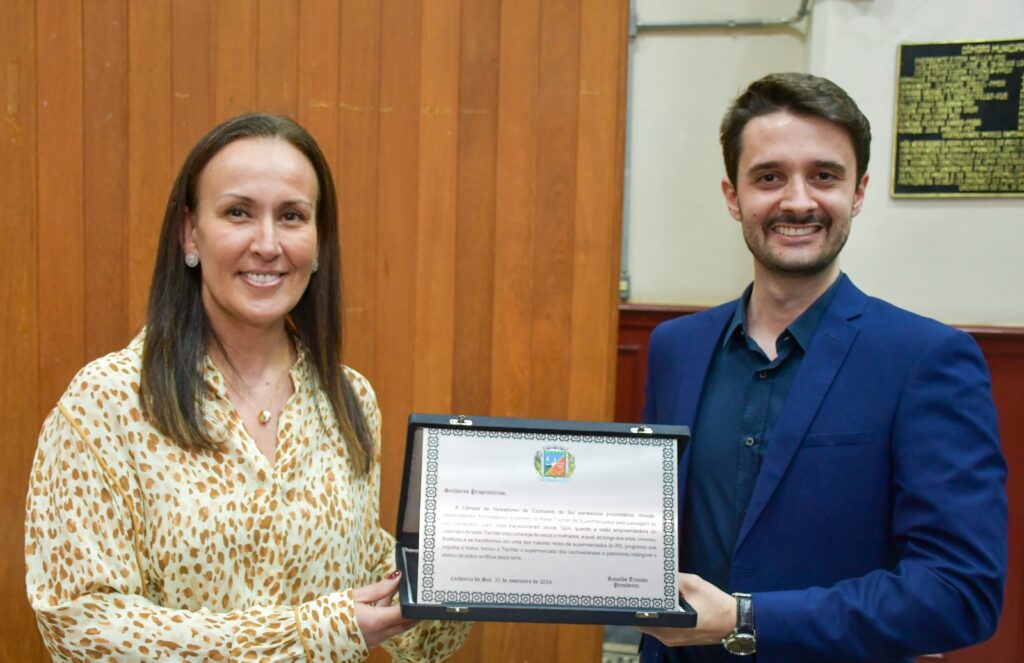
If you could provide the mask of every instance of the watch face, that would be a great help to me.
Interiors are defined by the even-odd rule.
[[[726,651],[732,654],[739,655],[750,655],[756,653],[756,640],[754,635],[750,633],[740,632],[733,632],[723,641],[723,645]]]

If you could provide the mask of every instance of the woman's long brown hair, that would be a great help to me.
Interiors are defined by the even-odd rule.
[[[188,155],[176,179],[166,207],[149,298],[140,389],[142,410],[157,430],[186,449],[213,450],[219,446],[203,425],[204,360],[208,343],[219,343],[201,302],[201,270],[186,267],[181,237],[188,209],[196,210],[197,185],[204,167],[222,148],[236,140],[247,138],[273,138],[287,141],[307,157],[316,172],[319,188],[316,213],[319,269],[289,316],[296,338],[309,352],[310,369],[326,397],[356,467],[364,471],[372,464],[372,438],[355,392],[344,373],[341,356],[342,334],[341,274],[336,191],[327,161],[311,135],[294,121],[281,116],[251,112],[225,121],[202,138]]]

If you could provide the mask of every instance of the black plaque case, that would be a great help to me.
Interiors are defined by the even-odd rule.
[[[684,426],[672,426],[572,421],[423,414],[414,413],[409,416],[401,493],[396,531],[397,535],[396,564],[403,574],[399,589],[402,614],[407,618],[424,619],[643,626],[656,627],[695,627],[697,620],[697,612],[681,598],[677,610],[644,610],[572,605],[516,605],[466,602],[421,604],[417,603],[420,539],[419,525],[422,466],[421,428],[457,429],[467,427],[487,431],[531,432],[587,436],[646,437],[673,438],[677,440],[677,456],[681,456],[689,437],[689,429]],[[678,511],[675,531],[678,532]]]

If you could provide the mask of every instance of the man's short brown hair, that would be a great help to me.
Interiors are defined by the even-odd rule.
[[[830,80],[804,73],[779,73],[766,76],[752,83],[733,103],[723,118],[720,129],[720,138],[726,170],[730,181],[735,187],[742,145],[741,137],[744,128],[751,119],[783,110],[796,115],[819,117],[845,128],[850,137],[856,158],[857,181],[866,173],[869,159],[871,135],[869,122],[849,95],[841,88]]]

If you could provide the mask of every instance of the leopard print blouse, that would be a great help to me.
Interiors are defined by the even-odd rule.
[[[204,419],[215,440],[225,440],[216,452],[188,452],[157,432],[139,412],[142,335],[125,349],[90,363],[77,375],[43,426],[31,473],[26,516],[27,589],[45,644],[55,661],[361,661],[369,654],[355,619],[352,588],[382,580],[394,567],[394,541],[378,524],[380,416],[373,391],[365,377],[348,370],[375,441],[373,471],[360,475],[354,471],[325,397],[315,386],[304,353],[290,371],[296,389],[279,417],[276,462],[272,467],[252,440],[228,398],[223,376],[212,361],[206,359]],[[383,644],[397,661],[436,661],[452,653],[468,635],[468,623],[425,622]]]

